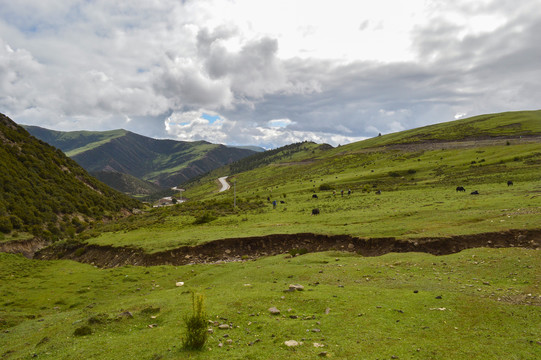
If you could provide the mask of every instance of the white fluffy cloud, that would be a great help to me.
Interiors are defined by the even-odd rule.
[[[376,4],[346,0],[328,1],[179,0],[148,1],[21,0],[2,3],[0,14],[0,110],[19,122],[38,125],[58,130],[127,128],[145,135],[234,144],[253,144],[271,147],[304,140],[341,144],[371,136],[454,119],[456,115],[467,116],[490,112],[539,108],[541,43],[537,39],[541,29],[540,0],[426,1],[380,0]],[[218,117],[211,121],[205,114]]]

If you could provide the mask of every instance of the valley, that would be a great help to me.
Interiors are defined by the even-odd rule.
[[[60,224],[51,215],[45,229],[58,229],[54,236],[42,237],[32,224],[21,224],[19,231],[4,231],[0,240],[3,251],[24,250],[27,256],[0,253],[0,291],[3,295],[0,313],[0,357],[7,359],[41,358],[150,359],[264,359],[362,358],[371,359],[471,359],[502,358],[533,359],[541,357],[541,338],[537,327],[541,321],[541,110],[492,114],[385,135],[333,148],[329,145],[304,142],[248,156],[182,183],[184,202],[161,208],[139,205],[118,195],[121,211],[93,209],[78,230],[65,230],[78,215],[76,207],[69,216],[56,209]],[[192,311],[191,293],[203,294],[208,316],[208,341],[201,352],[181,349],[185,317]],[[4,218],[10,219],[8,196],[4,195]],[[223,189],[224,179],[236,188]],[[97,205],[106,200],[93,197]]]

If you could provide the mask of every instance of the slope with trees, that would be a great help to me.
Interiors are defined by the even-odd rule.
[[[33,137],[24,129],[4,115],[0,114],[0,229],[1,233],[28,232],[34,235],[53,240],[74,234],[78,231],[82,231],[86,225],[96,219],[111,215],[125,209],[130,210],[141,205],[140,203],[110,188],[89,175],[86,171],[57,149]]]

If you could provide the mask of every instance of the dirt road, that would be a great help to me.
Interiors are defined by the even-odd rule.
[[[228,182],[226,181],[227,177],[228,176],[226,176],[218,178],[218,180],[220,183],[222,187],[221,188],[219,191],[220,192],[226,191],[226,190],[230,189],[230,186]]]

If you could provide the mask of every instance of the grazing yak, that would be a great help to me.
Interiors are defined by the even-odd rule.
[[[509,181],[511,180],[507,181],[507,186],[512,186],[513,185],[513,181]]]
[[[312,198],[317,199],[318,199],[318,198],[317,194],[313,194],[312,197]]]
[[[476,190],[472,192],[471,191],[471,195],[479,195],[479,192]]]
[[[456,189],[457,192],[464,192],[466,191],[464,187],[460,186],[459,185]]]
[[[319,215],[320,213],[319,209],[315,208],[316,209],[312,209],[311,215]]]
[[[375,194],[380,195],[381,194],[381,190],[377,190],[375,193]]]

